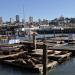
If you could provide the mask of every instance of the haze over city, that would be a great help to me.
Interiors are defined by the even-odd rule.
[[[50,19],[50,20],[60,16],[69,17],[75,17],[75,9],[74,11],[75,4],[75,0],[0,0],[0,16],[2,16],[4,21],[10,20],[9,19],[10,17],[14,18],[14,16],[18,14],[18,16],[19,14],[21,18],[24,18],[24,16],[26,20],[27,20],[29,16],[35,17],[33,18],[36,20],[39,18],[44,19],[42,18],[46,19]]]

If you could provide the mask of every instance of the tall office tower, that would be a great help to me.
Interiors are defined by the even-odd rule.
[[[0,25],[4,24],[3,23],[2,17],[0,17]]]
[[[23,18],[22,20],[22,24],[25,24],[25,20]]]
[[[19,15],[16,15],[16,23],[19,23],[20,21]]]
[[[33,23],[33,17],[30,16],[29,19],[29,23]]]
[[[42,24],[42,23],[41,19],[38,19],[38,23],[41,24]]]
[[[11,24],[14,23],[14,19],[12,18],[10,18],[10,22]]]

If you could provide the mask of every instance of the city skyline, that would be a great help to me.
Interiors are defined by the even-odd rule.
[[[20,18],[23,18],[28,19],[29,16],[35,17],[33,18],[36,20],[40,18],[43,19],[51,19],[49,20],[56,18],[60,16],[69,17],[75,17],[75,10],[74,9],[75,5],[75,1],[73,0],[0,0],[0,8],[1,12],[0,10],[0,16],[4,18],[3,19],[4,21],[8,21],[10,17],[13,18],[15,18],[15,15],[20,15]]]

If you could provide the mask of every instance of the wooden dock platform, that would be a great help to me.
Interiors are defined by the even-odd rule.
[[[26,63],[23,59],[22,62],[18,63],[19,62],[15,63],[13,63],[17,60],[3,60],[5,61],[1,61],[4,63],[16,66],[27,69],[32,70],[34,71],[32,72],[42,73],[43,71],[43,64],[37,64],[33,65]],[[47,70],[51,69],[57,66],[58,62],[56,61],[52,61],[48,63],[47,66]]]
[[[28,51],[28,49],[26,50],[21,48],[17,51],[13,53],[11,47],[8,47],[11,49],[11,53],[6,55],[4,55],[0,54],[0,61],[5,63],[17,66],[22,67],[28,69],[33,69],[34,71],[41,72],[43,71],[43,48],[42,50],[43,46],[43,43],[39,43],[41,44],[37,43],[36,45],[42,47],[38,49],[31,49],[30,47],[31,52]],[[55,46],[55,42],[54,44],[49,44],[51,43],[47,44],[48,48],[47,52],[48,58],[47,56],[48,60],[47,69],[50,69],[57,65],[57,64],[65,59],[67,59],[71,54],[72,53],[67,50],[62,50],[58,49],[57,51],[57,47],[62,47],[62,45],[60,46]],[[25,45],[23,46],[27,48],[26,46],[27,44],[28,47],[32,45],[32,42],[23,42],[21,43]],[[3,47],[2,49],[4,49]],[[16,49],[16,46],[15,47]],[[23,50],[20,50],[21,49]]]
[[[47,70],[54,68],[58,63],[57,61],[51,61],[53,62],[49,62],[47,65]],[[42,64],[38,64],[34,66],[36,67],[34,68],[38,69],[38,71],[42,73],[43,71],[43,65]]]
[[[19,54],[23,54],[27,51],[22,51],[24,52],[17,52],[16,54],[4,55],[0,55],[0,60],[10,57],[10,58],[13,57],[21,55]]]
[[[63,62],[69,58],[71,56],[72,52],[67,52],[69,53],[60,54],[62,53],[48,55],[48,58],[52,60],[58,61],[58,63],[62,63]]]

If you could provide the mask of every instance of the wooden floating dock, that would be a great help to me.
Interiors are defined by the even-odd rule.
[[[51,61],[53,62],[49,62],[47,65],[47,70],[54,68],[58,63],[57,61]],[[37,71],[40,72],[42,73],[43,71],[43,65],[42,64],[38,64],[34,67],[39,70]]]
[[[48,55],[48,57],[49,59],[58,61],[58,63],[62,63],[63,62],[71,56],[72,52],[67,52],[69,53],[59,54],[61,53],[55,54]]]
[[[41,49],[37,49],[36,52],[33,53],[27,53],[26,51],[18,52],[18,53],[17,52],[15,54],[12,54],[12,55],[2,55],[0,57],[1,62],[13,65],[15,66],[18,66],[26,69],[30,69],[30,70],[33,69],[33,71],[38,73],[42,73],[43,70],[43,64],[42,64],[42,55],[44,55],[42,53],[43,50]],[[48,50],[48,64],[47,64],[47,69],[52,69],[53,67],[57,66],[58,63],[59,62],[59,60],[55,60],[56,58],[59,58],[63,60],[65,58],[67,59],[71,55],[71,52],[62,54],[62,51],[53,51],[53,50]],[[55,59],[52,58],[55,58]],[[61,61],[61,60],[60,60]]]
[[[20,65],[20,63],[15,64],[17,63],[13,63],[17,60],[5,60],[1,62],[5,63],[16,66],[21,67],[25,69],[33,70],[33,72],[42,73],[43,71],[43,64],[39,64],[33,65],[27,64],[23,59]],[[56,61],[52,61],[47,64],[47,68],[48,70],[53,68],[59,63]]]
[[[36,45],[41,47],[37,47],[40,49],[31,49],[30,47],[31,53],[28,49],[28,47],[33,45],[31,44],[33,43],[25,42],[20,43],[24,46],[18,46],[20,47],[15,46],[11,45],[13,46],[4,46],[5,47],[1,46],[0,49],[1,49],[0,52],[0,60],[2,63],[6,63],[12,65],[21,67],[30,70],[28,69],[35,71],[33,72],[37,72],[42,73],[43,69],[43,48],[42,50],[43,46],[43,43],[38,44],[40,43],[38,43]],[[56,44],[48,44],[46,45],[50,47],[50,49],[48,48],[47,52],[48,58],[47,69],[51,69],[56,66],[59,62],[62,62],[69,57],[71,57],[69,56],[73,53],[64,50],[64,51],[59,50],[59,51],[51,49],[53,46],[51,46]],[[9,52],[6,54],[2,54],[5,52]],[[9,49],[7,48],[9,47]]]
[[[12,58],[10,57],[20,56],[18,55],[23,54],[27,51],[22,51],[24,52],[17,52],[16,54],[4,55],[0,55],[0,60],[5,59],[9,57]]]

